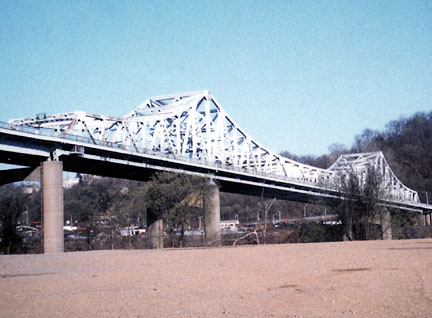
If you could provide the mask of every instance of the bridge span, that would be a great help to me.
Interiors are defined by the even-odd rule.
[[[340,176],[354,172],[363,183],[369,167],[373,167],[382,174],[382,188],[384,194],[380,201],[380,205],[426,214],[431,214],[432,206],[420,202],[417,192],[403,185],[393,173],[381,152],[343,155],[328,169],[322,169],[293,161],[268,150],[255,141],[236,124],[208,91],[199,91],[151,98],[124,117],[114,117],[92,114],[80,111],[50,115],[42,114],[22,119],[11,120],[7,123],[0,123],[0,162],[25,166],[26,168],[3,172],[1,183],[18,181],[37,167],[42,166],[44,199],[49,198],[43,209],[52,206],[52,211],[44,211],[45,221],[49,215],[63,216],[63,205],[59,182],[62,170],[112,177],[146,181],[156,171],[168,171],[198,175],[215,180],[220,185],[214,195],[214,203],[218,205],[218,191],[270,197],[301,202],[322,202],[333,203],[345,198],[339,187]],[[53,222],[53,241],[59,241],[58,220]],[[62,240],[54,244],[53,251],[61,251],[63,244]],[[218,216],[212,224],[208,224],[209,228],[218,229]],[[209,239],[216,239],[220,234],[209,231]],[[219,205],[212,212],[219,214]],[[54,188],[52,196],[47,194]],[[54,200],[53,196],[61,197]],[[51,245],[45,240],[45,245]]]

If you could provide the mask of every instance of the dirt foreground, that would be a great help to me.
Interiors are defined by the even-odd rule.
[[[230,248],[159,250],[130,250],[79,252],[50,255],[30,255],[0,256],[0,317],[426,317],[432,317],[432,239],[418,240],[351,242],[249,246]]]

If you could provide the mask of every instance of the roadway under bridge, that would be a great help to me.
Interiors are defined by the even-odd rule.
[[[290,160],[268,150],[255,141],[236,124],[208,91],[199,91],[151,98],[130,113],[120,118],[87,113],[83,111],[50,115],[42,114],[22,119],[11,120],[7,123],[0,123],[0,162],[24,166],[25,168],[1,172],[0,184],[22,180],[37,167],[42,167],[44,200],[49,197],[44,207],[51,206],[54,211],[44,211],[45,223],[49,217],[52,221],[53,244],[45,240],[46,252],[62,251],[63,242],[58,242],[60,220],[63,227],[63,201],[60,189],[62,170],[111,177],[146,181],[156,171],[168,171],[191,174],[210,178],[219,185],[214,193],[212,207],[219,204],[218,191],[268,197],[310,203],[322,202],[333,204],[345,198],[338,183],[342,176],[354,172],[361,182],[365,182],[368,168],[373,167],[382,174],[383,197],[379,203],[383,206],[431,215],[432,206],[420,202],[417,192],[403,185],[394,174],[381,152],[343,155],[328,169],[321,169]],[[216,240],[219,234],[214,230],[219,228],[218,217],[212,218],[206,211],[207,219],[215,221],[207,224],[209,240]],[[212,212],[218,214],[220,209],[217,205]],[[45,194],[55,188],[50,195]],[[55,200],[51,196],[60,197]]]

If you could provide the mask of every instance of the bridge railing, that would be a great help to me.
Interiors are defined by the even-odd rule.
[[[32,134],[37,135],[48,137],[58,138],[62,138],[74,141],[82,142],[87,143],[94,144],[91,139],[87,137],[83,137],[69,134],[60,133],[54,129],[48,128],[38,128],[30,126],[17,126],[9,124],[4,122],[0,122],[0,128],[3,128]]]

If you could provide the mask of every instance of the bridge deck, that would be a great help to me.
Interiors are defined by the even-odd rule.
[[[341,200],[341,193],[336,189],[317,185],[309,181],[248,171],[238,168],[195,160],[169,154],[164,154],[151,151],[139,153],[135,151],[112,147],[97,145],[88,140],[74,136],[66,138],[56,137],[53,131],[39,130],[30,127],[26,129],[12,129],[3,123],[0,127],[0,162],[31,167],[36,167],[49,158],[63,161],[65,171],[77,172],[112,177],[146,181],[154,171],[169,171],[192,174],[212,178],[218,181],[221,187],[221,191],[267,197],[275,197],[284,200],[313,203],[324,203],[331,204]],[[382,200],[381,204],[385,206],[426,213],[431,213],[432,206],[416,202],[387,200]]]

